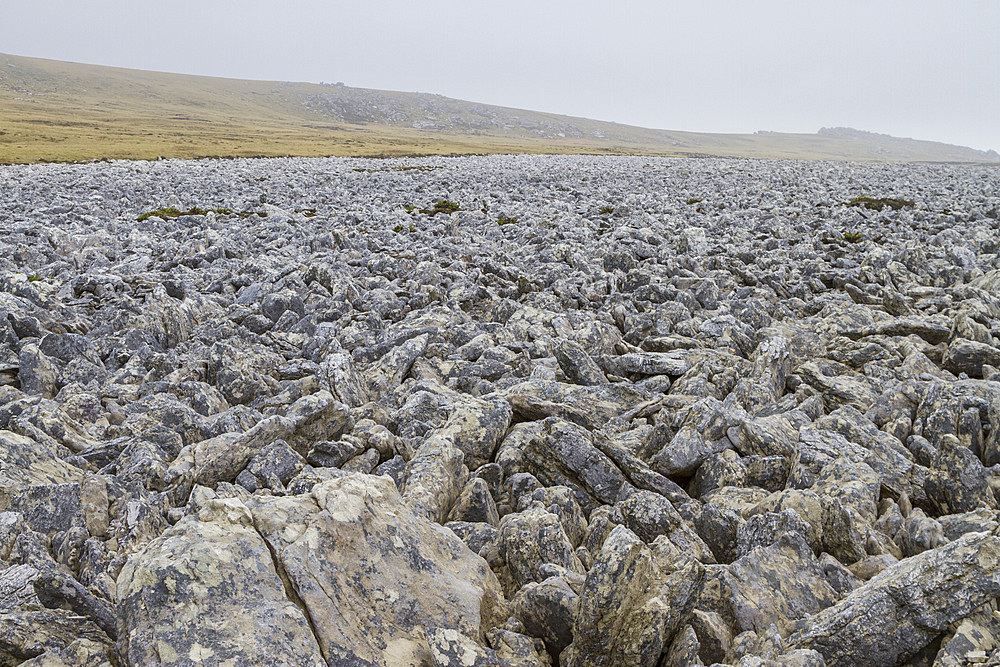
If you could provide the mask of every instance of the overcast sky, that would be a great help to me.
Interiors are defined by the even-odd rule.
[[[431,0],[427,1],[245,0],[0,0],[0,52],[106,65],[243,78],[347,83],[352,86],[436,93],[469,100],[666,129],[723,132],[783,131],[811,133],[824,126],[843,126],[1000,151],[1000,0],[736,1],[644,2]]]

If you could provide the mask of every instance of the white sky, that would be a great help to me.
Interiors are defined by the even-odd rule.
[[[278,0],[0,0],[0,52],[132,68],[255,79],[343,82],[353,86],[436,93],[469,100],[666,129],[726,132],[778,131],[813,132],[823,126],[841,126],[1000,150],[1000,0],[904,1],[761,0],[668,2],[505,0],[352,1]]]

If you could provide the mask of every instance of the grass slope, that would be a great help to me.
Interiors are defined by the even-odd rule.
[[[748,135],[691,133],[655,130],[551,114],[484,105],[425,94],[384,91],[317,84],[227,79],[114,68],[0,54],[0,163],[131,158],[250,156],[386,156],[520,152],[730,156],[840,160],[989,162],[995,155],[956,146],[858,133],[848,136],[764,133]]]

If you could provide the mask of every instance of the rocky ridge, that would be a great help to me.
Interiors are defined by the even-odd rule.
[[[0,167],[0,665],[561,665],[925,665],[1000,664],[1000,175],[989,167],[581,157],[494,157],[410,160],[286,159]]]

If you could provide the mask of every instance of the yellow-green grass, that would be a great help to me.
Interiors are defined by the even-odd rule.
[[[860,141],[813,134],[709,134],[653,130],[585,119],[435,98],[432,103],[447,105],[449,117],[460,121],[443,131],[412,128],[412,119],[425,115],[428,95],[340,88],[317,84],[243,80],[173,74],[79,64],[0,54],[0,163],[134,158],[138,159],[249,156],[390,156],[497,153],[577,153],[688,156],[694,155],[769,158],[898,161],[982,161],[980,152],[943,144],[889,138]],[[394,122],[347,123],[304,103],[320,95],[373,94],[400,111],[405,118]],[[538,123],[569,124],[581,137],[536,137],[529,125]],[[481,120],[484,108],[504,121],[481,130],[462,131],[468,120]]]

